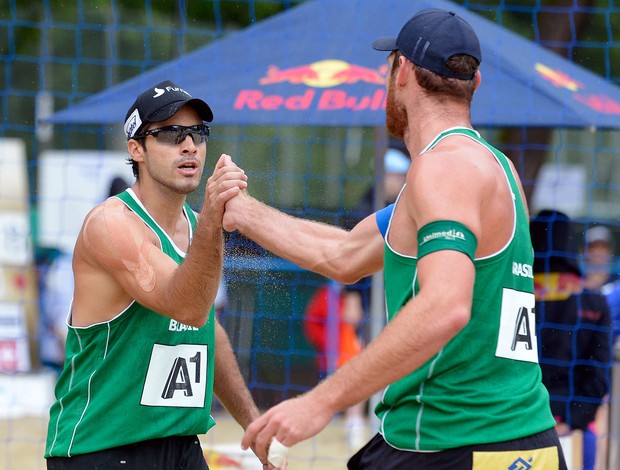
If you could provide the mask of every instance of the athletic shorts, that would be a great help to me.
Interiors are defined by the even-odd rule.
[[[350,470],[372,469],[391,470],[409,469],[414,470],[487,470],[508,469],[563,470],[567,469],[557,433],[552,429],[520,439],[490,444],[468,446],[437,452],[418,452],[398,450],[387,444],[382,435],[378,434],[349,460],[347,467]]]
[[[150,440],[68,458],[54,457],[47,458],[47,470],[114,470],[118,469],[129,470],[209,470],[199,440],[197,436],[176,436],[159,439]]]

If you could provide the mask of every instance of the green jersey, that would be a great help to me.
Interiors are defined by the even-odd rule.
[[[93,452],[155,438],[205,433],[215,423],[210,415],[214,375],[215,322],[213,309],[209,312],[207,324],[200,328],[190,327],[150,310],[134,301],[123,311],[111,320],[86,327],[69,327],[66,345],[65,365],[55,388],[56,402],[51,406],[45,457],[66,457]],[[179,264],[185,255],[149,214],[130,188],[118,196],[158,237],[163,251]],[[196,216],[186,203],[184,210],[190,229],[190,240],[196,223]]]
[[[535,330],[533,263],[534,256],[529,231],[529,222],[519,189],[506,157],[483,140],[477,132],[467,128],[454,128],[439,134],[425,150],[431,149],[443,138],[456,134],[467,136],[488,149],[502,167],[513,196],[515,220],[511,239],[498,253],[474,260],[476,275],[470,321],[466,327],[423,366],[387,387],[375,411],[381,422],[380,431],[388,443],[395,448],[417,451],[437,451],[469,445],[506,441],[524,437],[553,427],[555,423],[550,411],[548,394],[541,381]],[[393,251],[387,242],[389,227],[384,235],[386,241],[384,264],[385,288],[388,322],[418,292],[417,275],[417,258],[401,255]]]

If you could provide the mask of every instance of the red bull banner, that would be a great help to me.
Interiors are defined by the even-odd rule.
[[[340,110],[361,111],[371,110],[376,111],[385,109],[387,63],[375,69],[353,64],[342,60],[330,59],[283,69],[275,65],[269,65],[263,77],[258,80],[257,87],[243,89],[238,92],[234,105],[234,110],[265,111],[305,111],[309,110],[326,111]],[[374,90],[355,93],[350,90],[343,89],[341,85],[354,85],[359,83],[375,85]],[[270,91],[270,85],[283,83],[297,86],[290,93],[276,92]]]

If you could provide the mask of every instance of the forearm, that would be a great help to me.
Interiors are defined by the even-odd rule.
[[[335,412],[340,412],[355,404],[368,399],[376,393],[422,366],[447,344],[463,328],[458,320],[453,320],[450,313],[439,314],[438,309],[432,309],[429,303],[426,307],[415,301],[416,306],[414,311],[410,304],[402,309],[393,321],[389,323],[378,337],[333,375],[317,386],[311,393],[328,405]],[[437,316],[442,316],[443,320],[437,320]]]
[[[467,325],[470,319],[475,274],[473,264],[463,254],[453,251],[441,251],[427,255],[418,262],[418,279],[420,283],[420,292],[402,307],[377,338],[360,353],[315,389],[317,396],[322,396],[334,411],[341,411],[356,403],[364,400],[427,363]]]
[[[216,341],[214,387],[214,391],[219,400],[235,420],[245,429],[260,414],[242,376],[227,335],[225,331],[218,322],[216,324]]]
[[[186,257],[172,277],[168,287],[168,293],[167,297],[176,312],[183,312],[184,323],[194,326],[202,326],[206,322],[207,316],[216,296],[221,277],[223,257],[223,237],[221,227],[215,227],[204,217],[199,217],[192,243]]]
[[[184,323],[194,326],[202,326],[206,321],[209,311],[215,300],[221,277],[223,254],[223,215],[226,202],[247,186],[246,177],[242,170],[236,166],[228,155],[222,154],[215,166],[213,174],[208,178],[205,190],[205,196],[187,255],[172,277],[169,289],[169,305],[185,319]]]
[[[329,266],[324,253],[326,244],[331,246],[346,236],[346,231],[339,228],[313,221],[293,217],[266,205],[250,197],[246,197],[243,211],[237,214],[237,227],[239,231],[278,256],[289,260],[300,266],[313,271],[321,270],[329,271]],[[277,236],[281,232],[284,236]]]
[[[234,228],[271,252],[306,269],[343,283],[352,283],[364,276],[380,270],[382,266],[382,240],[375,223],[367,221],[349,232],[341,228],[314,221],[293,217],[260,202],[246,194],[227,202],[225,221],[229,209],[229,205],[233,205]]]

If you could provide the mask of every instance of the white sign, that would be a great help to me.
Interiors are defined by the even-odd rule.
[[[8,138],[4,139],[0,139],[0,207],[5,208],[10,207],[15,209],[20,208],[27,207],[28,199],[28,193],[26,159],[25,144],[21,139],[15,139]]]
[[[586,196],[586,170],[584,166],[574,164],[552,163],[545,163],[540,170],[532,198],[532,208],[531,213],[535,213],[545,209],[554,209],[563,212],[572,217],[581,216],[585,210]]]
[[[29,216],[29,200],[25,144],[21,139],[0,139],[0,268],[4,265],[25,266],[32,262],[31,235]]]
[[[32,374],[0,374],[0,419],[25,417],[26,416],[34,416],[49,419],[49,409],[54,401],[54,386],[57,378],[54,372],[37,371],[39,372]]]
[[[25,212],[5,211],[0,211],[0,264],[23,266],[28,264],[32,260],[31,240],[29,223],[27,214]]]
[[[72,252],[84,219],[93,207],[107,198],[111,181],[117,176],[123,178],[130,186],[134,181],[131,166],[127,164],[128,153],[122,152],[88,151],[47,151],[40,156],[38,189],[39,205],[39,239],[42,246],[55,247],[67,252]]]

